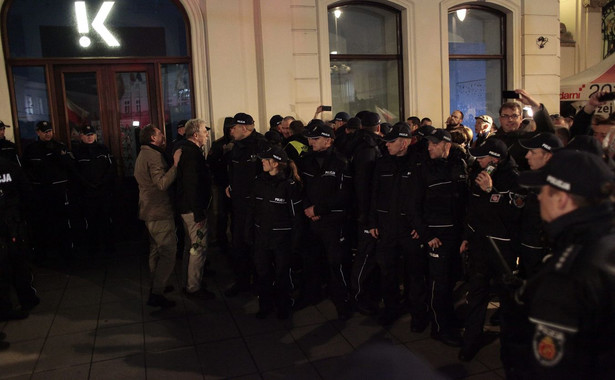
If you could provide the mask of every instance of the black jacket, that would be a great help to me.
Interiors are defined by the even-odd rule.
[[[542,271],[529,281],[520,297],[529,308],[528,318],[534,325],[533,341],[528,343],[527,350],[532,358],[530,378],[569,379],[615,379],[615,235],[613,231],[613,211],[609,204],[581,208],[559,217],[546,225],[546,231],[554,243],[553,256]]]
[[[25,147],[22,162],[26,174],[34,186],[44,186],[64,191],[68,184],[70,174],[74,172],[74,160],[69,152],[67,152],[65,145],[55,140],[51,140],[47,142],[38,140]]]
[[[367,224],[369,216],[371,196],[371,187],[375,163],[378,158],[382,157],[381,145],[382,139],[374,133],[361,129],[352,134],[351,140],[348,143],[347,148],[350,153],[350,174],[353,178],[353,213],[357,220],[362,224]]]
[[[241,140],[235,142],[230,154],[229,173],[229,184],[231,189],[232,199],[235,201],[247,200],[250,196],[253,190],[253,186],[256,176],[262,172],[262,163],[257,155],[266,150],[269,145],[266,139],[260,133],[253,131],[249,136]]]
[[[301,162],[300,172],[304,185],[303,209],[314,206],[315,214],[321,217],[323,221],[335,218],[343,219],[349,205],[349,193],[352,179],[349,174],[347,161],[342,154],[338,153],[333,147],[321,152],[316,152],[310,151]]]
[[[179,213],[194,213],[194,221],[197,223],[205,220],[207,210],[209,206],[211,198],[211,175],[205,158],[202,149],[190,140],[187,140],[182,146],[182,154],[177,168],[176,189],[176,205]]]
[[[110,195],[113,188],[113,182],[116,175],[115,163],[108,148],[102,144],[95,142],[91,144],[82,143],[76,144],[73,148],[73,154],[75,158],[77,170],[81,184],[80,189],[81,196],[87,198],[93,198]]]
[[[531,138],[537,134],[546,132],[555,133],[555,129],[547,109],[541,103],[541,109],[534,114],[533,118],[536,124],[536,130],[533,132],[516,131],[505,133],[502,128],[499,128],[497,132],[493,135],[493,138],[497,138],[505,142],[509,150],[509,154],[515,161],[521,171],[530,169],[525,156],[528,151],[519,144],[519,140]]]
[[[376,160],[373,175],[369,220],[367,225],[368,229],[378,228],[380,239],[388,241],[410,236],[412,229],[411,217],[415,212],[410,203],[412,186],[414,179],[415,162],[409,153],[401,157],[386,155]]]
[[[457,231],[460,237],[463,230],[468,196],[468,179],[466,163],[460,150],[451,150],[448,159],[429,159],[423,162],[418,166],[414,181],[413,202],[417,211],[412,214],[414,220],[413,224],[419,235],[422,242],[426,243],[437,237],[437,230],[428,227],[439,228],[449,228]]]
[[[21,166],[21,162],[20,162],[16,146],[14,143],[6,139],[0,139],[0,157],[4,158],[12,162]]]
[[[468,206],[467,219],[464,235],[464,240],[469,240],[471,235],[478,234],[480,238],[487,236],[507,241],[516,238],[518,233],[521,210],[524,205],[524,192],[517,186],[517,180],[519,173],[513,158],[509,157],[500,162],[492,175],[493,187],[490,193],[484,192],[475,182],[476,177],[483,170],[477,161],[473,166],[469,176],[470,193],[468,197]]]
[[[207,157],[207,161],[211,170],[213,178],[213,182],[215,186],[225,187],[229,185],[228,166],[230,159],[230,153],[233,145],[228,146],[233,142],[229,136],[223,136],[213,142]]]
[[[289,177],[288,173],[279,173],[273,177],[267,173],[262,173],[257,176],[254,185],[254,189],[251,199],[252,207],[250,207],[249,227],[253,225],[256,230],[255,243],[260,246],[266,246],[270,240],[274,239],[281,234],[292,234],[296,231],[299,221],[303,214],[303,211],[300,186],[296,181]]]
[[[18,225],[23,221],[27,213],[33,194],[31,186],[21,168],[13,163],[0,157],[0,238],[16,237],[15,233]]]

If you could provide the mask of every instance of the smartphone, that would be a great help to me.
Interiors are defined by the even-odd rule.
[[[321,105],[321,109],[323,112],[326,111],[331,111],[332,109],[332,107],[330,106]]]
[[[487,166],[484,170],[486,173],[490,175],[495,171],[496,167],[490,164],[490,165]]]
[[[609,92],[602,95],[597,99],[600,101],[607,101],[614,100],[615,98],[615,92]]]
[[[508,90],[504,91],[502,91],[502,98],[505,99],[519,99],[520,97],[520,95],[514,91]]]

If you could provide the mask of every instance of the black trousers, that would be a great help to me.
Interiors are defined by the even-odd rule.
[[[352,266],[351,281],[351,295],[352,301],[365,307],[372,308],[377,308],[381,299],[380,290],[378,265],[376,261],[376,246],[377,240],[373,238],[365,226],[360,226],[357,230],[357,249]]]
[[[250,205],[248,201],[244,199],[233,199],[232,247],[231,254],[232,265],[235,273],[237,283],[243,285],[249,285],[251,276],[254,272],[253,263],[253,254],[254,250],[252,237],[249,232],[253,230],[248,224],[248,208]]]
[[[259,305],[262,310],[272,310],[275,305],[279,310],[291,308],[291,296],[293,288],[293,283],[291,269],[292,256],[291,245],[291,231],[283,231],[264,234],[257,228],[255,232],[255,241],[254,264],[257,276],[257,293],[259,297]]]
[[[467,299],[468,303],[468,309],[465,324],[464,347],[479,347],[484,325],[487,307],[490,300],[491,291],[490,282],[494,280],[496,292],[500,299],[500,311],[501,319],[507,320],[506,312],[511,309],[506,304],[513,301],[501,284],[502,272],[498,266],[496,257],[486,239],[475,236],[470,241],[469,264],[469,291]],[[509,267],[513,270],[517,259],[513,253],[510,241],[496,239],[496,243]],[[501,328],[501,336],[507,336],[504,324]],[[506,344],[504,338],[502,345]]]
[[[457,280],[461,278],[461,257],[459,253],[459,247],[461,243],[461,238],[459,233],[450,228],[434,228],[430,231],[443,243],[439,248],[432,249],[428,246],[424,246],[429,262],[429,303],[431,315],[432,327],[432,331],[436,333],[447,333],[453,329],[455,318],[453,303],[453,290]]]
[[[33,186],[33,191],[40,195],[34,199],[34,205],[30,221],[32,229],[33,235],[35,254],[38,258],[50,258],[70,257],[72,254],[73,243],[71,233],[71,225],[69,217],[69,200],[67,190],[65,186],[57,185],[46,186],[42,185],[40,186]]]
[[[0,238],[0,313],[9,312],[13,307],[10,296],[11,292],[11,286],[15,291],[19,301],[22,306],[32,304],[37,298],[36,291],[32,286],[33,277],[25,256],[25,252],[19,247],[19,243],[15,243],[5,238]]]
[[[381,273],[380,284],[385,308],[395,309],[401,307],[401,300],[399,268],[403,268],[405,293],[413,319],[426,321],[428,312],[426,287],[427,271],[427,260],[420,246],[419,241],[408,236],[404,237],[389,237],[382,229],[376,245],[376,260]]]
[[[347,303],[349,299],[349,291],[350,251],[346,243],[343,232],[344,228],[342,220],[322,220],[311,222],[306,242],[308,245],[303,252],[304,296],[309,300],[316,300],[320,298],[323,278],[321,269],[325,260],[326,272],[324,276],[328,282],[329,294],[334,304],[339,307]]]

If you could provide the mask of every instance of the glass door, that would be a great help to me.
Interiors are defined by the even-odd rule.
[[[158,114],[156,90],[153,65],[140,64],[138,65],[93,65],[57,66],[55,72],[57,100],[59,138],[65,141],[70,141],[71,145],[79,141],[78,130],[88,123],[96,128],[99,141],[109,147],[116,159],[119,176],[132,177],[134,172],[134,163],[139,150],[139,133],[141,128],[150,123],[161,125],[162,116]]]

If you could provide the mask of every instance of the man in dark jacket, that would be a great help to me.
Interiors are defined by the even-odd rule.
[[[27,242],[26,224],[24,217],[24,212],[30,203],[32,196],[32,189],[20,167],[0,157],[0,321],[26,318],[30,310],[40,302],[36,291],[32,286],[32,274],[26,262],[26,255],[25,246]],[[13,307],[11,296],[11,287],[15,290],[20,305],[19,309]]]
[[[395,125],[390,133],[384,136],[389,154],[376,160],[373,176],[369,218],[367,226],[371,237],[376,240],[375,259],[380,270],[380,288],[385,307],[378,321],[383,325],[390,325],[400,316],[402,306],[398,274],[402,261],[408,261],[410,271],[404,274],[404,283],[409,285],[406,290],[409,300],[412,317],[411,328],[414,331],[424,330],[427,324],[426,279],[427,271],[426,262],[420,248],[419,241],[413,237],[412,214],[416,213],[413,205],[409,202],[415,167],[414,157],[409,154],[411,138],[410,128],[405,122],[400,122]],[[369,267],[364,260],[358,279],[358,301],[363,301],[359,285],[365,285],[364,277],[368,276]]]
[[[431,337],[451,346],[461,346],[461,339],[454,326],[453,289],[461,274],[461,262],[458,252],[458,248],[461,241],[467,201],[467,168],[461,149],[452,149],[452,136],[448,131],[437,129],[425,137],[428,141],[429,159],[422,162],[415,174],[413,198],[416,212],[411,215],[415,218],[413,224],[426,251],[429,262],[429,300],[432,324]]]
[[[37,196],[33,198],[35,202],[31,219],[32,228],[35,232],[34,240],[35,253],[39,258],[57,258],[62,257],[67,258],[71,257],[72,241],[70,234],[69,207],[71,201],[69,190],[69,175],[74,168],[74,159],[63,144],[55,140],[52,125],[47,121],[37,122],[36,129],[38,140],[26,146],[23,156],[24,171],[32,183],[33,191]]]
[[[231,200],[225,196],[225,189],[229,185],[228,170],[229,158],[233,145],[230,130],[233,119],[232,117],[226,117],[224,121],[223,130],[223,136],[213,142],[207,156],[207,161],[211,171],[213,179],[212,194],[212,208],[215,226],[213,228],[215,238],[214,242],[224,254],[228,249],[228,241],[227,234],[228,222],[231,211]]]
[[[210,300],[215,295],[202,287],[203,268],[206,260],[207,240],[207,213],[211,200],[211,175],[202,148],[208,142],[209,134],[205,121],[198,119],[191,119],[186,124],[186,141],[182,146],[182,155],[177,168],[177,180],[176,197],[177,211],[181,214],[185,232],[190,240],[190,249],[184,249],[183,262],[183,278],[185,282],[185,295],[194,296]]]
[[[0,120],[0,157],[2,157],[21,166],[18,154],[16,145],[12,142],[6,139],[5,132],[6,128],[10,128],[10,126],[5,124]]]
[[[517,189],[518,172],[514,159],[509,156],[504,142],[496,138],[490,138],[479,147],[469,150],[476,161],[470,173],[470,190],[467,219],[463,241],[460,248],[462,253],[469,249],[469,279],[468,310],[466,318],[463,346],[459,354],[461,360],[470,361],[480,349],[483,343],[483,329],[489,297],[489,280],[494,279],[501,283],[501,270],[493,259],[494,255],[486,237],[494,239],[508,266],[515,269],[516,256],[513,250],[513,241],[517,238],[518,226],[524,199]],[[502,336],[504,336],[504,315],[508,300],[501,293],[500,302],[502,313]]]
[[[538,102],[534,99],[523,89],[514,90],[519,94],[519,100],[523,103],[513,102],[508,102],[503,104],[500,108],[499,113],[500,127],[493,137],[497,138],[504,141],[509,151],[510,156],[514,159],[520,170],[525,170],[529,169],[525,156],[527,152],[518,142],[521,139],[526,139],[543,132],[555,133],[555,128],[548,112],[544,105]],[[523,120],[523,112],[522,105],[531,106],[533,111],[533,118],[536,124],[536,130],[532,132],[525,132],[521,130],[521,124]]]
[[[543,223],[540,217],[540,210],[537,189],[529,189],[526,196],[525,206],[523,207],[520,226],[519,243],[517,246],[520,263],[520,273],[523,278],[529,278],[538,272],[542,266],[542,260],[548,253],[546,236],[544,236]],[[553,156],[554,152],[563,146],[560,140],[555,134],[549,133],[540,133],[529,139],[519,140],[521,146],[528,150],[526,157],[531,170],[539,170],[543,168]]]
[[[98,249],[103,244],[107,250],[112,250],[114,240],[111,231],[111,211],[114,182],[116,171],[114,160],[108,148],[104,145],[98,142],[95,128],[90,125],[85,125],[80,129],[81,143],[74,146],[73,152],[76,162],[76,166],[80,181],[79,192],[81,214],[85,218],[87,229],[86,234],[88,246],[91,251]]]
[[[375,277],[363,276],[362,273],[376,273],[368,268],[373,268],[376,264],[374,260],[374,252],[376,241],[369,231],[368,224],[369,218],[373,173],[376,160],[381,157],[386,149],[382,140],[378,134],[380,130],[380,120],[378,114],[368,111],[361,111],[357,115],[360,119],[360,129],[353,133],[348,140],[345,148],[349,158],[351,175],[353,179],[352,211],[349,216],[350,220],[350,227],[354,233],[353,246],[356,238],[356,251],[352,271],[352,287],[353,299],[357,304],[358,310],[365,314],[373,314],[377,312],[378,298],[376,294],[364,294],[368,298],[361,299],[359,292],[378,288]]]
[[[229,185],[226,190],[226,194],[232,201],[232,215],[233,221],[232,226],[232,257],[236,278],[235,283],[224,292],[227,297],[233,297],[242,292],[249,291],[251,286],[252,264],[253,260],[252,247],[253,243],[246,234],[250,203],[249,199],[253,189],[254,181],[257,175],[262,172],[262,164],[257,155],[265,150],[269,146],[266,139],[255,130],[254,119],[246,113],[239,113],[234,116],[230,131],[234,144],[230,153],[229,174]]]
[[[321,257],[326,256],[328,271],[330,296],[336,307],[339,319],[344,320],[350,318],[348,273],[351,259],[344,232],[344,223],[348,206],[348,186],[351,181],[348,171],[346,159],[332,147],[334,130],[318,119],[311,122],[307,136],[312,149],[301,162],[301,175],[304,181],[305,193],[303,201],[304,213],[309,219],[309,235],[305,240],[309,246],[304,251],[303,265],[305,281],[305,297],[308,302],[318,302],[321,296],[319,265]]]
[[[540,379],[611,379],[615,377],[615,236],[613,229],[614,216],[612,206],[615,176],[599,157],[585,152],[562,150],[555,153],[543,171],[523,172],[518,180],[523,186],[541,187],[539,197],[541,218],[547,223],[545,229],[553,242],[553,255],[540,273],[526,283],[518,292],[516,298],[527,306],[527,315],[532,325],[520,362],[523,366],[513,375],[507,367],[507,378]]]

